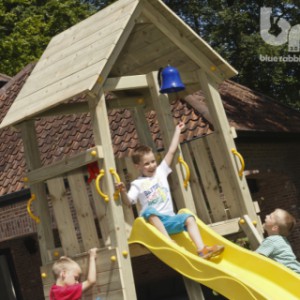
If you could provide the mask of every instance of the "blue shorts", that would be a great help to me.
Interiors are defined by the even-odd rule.
[[[172,216],[167,215],[159,213],[155,208],[149,207],[144,210],[141,216],[144,217],[148,222],[149,216],[153,215],[157,216],[162,222],[165,227],[166,231],[170,234],[176,234],[186,230],[186,226],[185,225],[187,218],[191,216],[193,217],[193,215],[185,213],[179,214]]]

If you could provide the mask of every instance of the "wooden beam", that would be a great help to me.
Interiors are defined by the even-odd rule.
[[[107,109],[118,109],[122,108],[131,109],[137,107],[142,107],[146,105],[146,100],[144,96],[142,94],[141,96],[125,97],[119,97],[107,100]]]
[[[239,222],[240,218],[235,218],[224,221],[218,222],[212,224],[208,224],[209,227],[215,231],[220,235],[224,236],[234,234],[240,232]]]
[[[89,197],[87,192],[86,185],[82,172],[76,170],[68,174],[68,180],[73,201],[80,230],[83,244],[84,248],[84,251],[88,251],[90,249],[95,247],[99,248],[100,246],[99,240],[94,220],[93,212],[91,207]]]
[[[136,75],[134,76],[127,76],[111,78],[107,78],[103,86],[105,92],[114,91],[127,90],[138,89],[147,88],[148,86],[147,82],[146,75]]]
[[[116,170],[116,166],[114,156],[108,118],[105,97],[103,89],[98,98],[93,98],[89,99],[89,102],[93,127],[94,137],[96,145],[102,146],[104,159],[103,164],[104,175],[102,184],[103,190],[108,196],[110,200],[107,204],[106,208],[107,208],[106,212],[109,222],[109,232],[112,246],[117,246],[117,252],[118,260],[121,270],[121,281],[123,282],[124,292],[124,299],[136,299],[136,295],[131,263],[129,256],[122,253],[129,252],[126,233],[124,224],[125,223],[121,201],[121,199],[114,200],[114,194],[115,190],[114,179],[110,171],[111,169]]]
[[[211,223],[211,220],[208,209],[202,189],[201,190],[201,185],[199,181],[195,167],[191,154],[190,155],[189,143],[185,143],[181,145],[181,148],[186,162],[189,167],[191,175],[190,182],[192,192],[197,212],[197,214],[205,224]]]
[[[52,229],[52,223],[48,205],[47,197],[44,183],[40,182],[34,184],[30,184],[31,193],[35,195],[36,199],[33,203],[35,214],[39,217],[40,221],[37,225],[37,232],[40,251],[41,258],[43,264],[49,262],[48,249],[54,249],[54,239]],[[25,158],[28,171],[29,170],[35,170],[41,166],[40,154],[38,148],[37,138],[35,128],[34,121],[28,121],[21,123],[20,128],[23,141]]]
[[[214,122],[215,135],[217,136],[217,146],[211,147],[211,151],[214,159],[216,162],[221,161],[224,163],[218,163],[217,167],[220,174],[223,173],[222,179],[224,180],[222,188],[226,198],[226,201],[230,207],[231,217],[237,217],[244,214],[248,214],[253,220],[257,220],[257,224],[258,231],[263,232],[260,220],[255,211],[254,207],[247,183],[244,175],[240,177],[238,173],[238,168],[236,160],[231,150],[236,148],[227,117],[226,116],[221,97],[218,91],[218,84],[201,69],[198,73],[201,88],[205,95],[206,101],[211,115]],[[222,167],[222,164],[226,165],[226,168]]]
[[[101,146],[97,146],[87,150],[84,152],[78,154],[71,157],[66,157],[60,161],[52,164],[48,166],[41,167],[31,171],[27,175],[29,183],[32,184],[45,181],[76,169],[103,158],[103,152]]]
[[[86,102],[80,102],[78,103],[73,103],[65,104],[61,104],[53,108],[39,114],[35,116],[35,118],[46,117],[60,115],[74,114],[90,112],[89,111],[88,103]]]
[[[47,181],[48,188],[50,195],[54,214],[63,250],[63,255],[69,256],[73,256],[80,253],[80,245],[79,245],[74,225],[70,208],[66,189],[64,184],[64,180],[61,176]]]
[[[146,75],[137,75],[133,76],[126,76],[111,78],[107,78],[104,84],[103,85],[105,92],[119,91],[126,90],[130,90],[143,89],[148,88],[148,85]],[[186,84],[194,84],[198,83],[198,77],[196,73],[194,72],[181,72],[180,74],[181,78],[185,85]]]
[[[256,250],[261,243],[263,239],[262,235],[259,233],[257,229],[254,225],[252,221],[248,215],[244,215],[239,221],[239,225],[240,227],[244,232],[248,238],[250,245],[252,250]]]

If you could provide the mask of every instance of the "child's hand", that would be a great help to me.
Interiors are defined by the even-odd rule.
[[[98,248],[91,248],[89,251],[90,258],[91,257],[96,258],[97,256],[97,252]]]
[[[121,191],[122,192],[127,192],[125,184],[122,182],[118,182],[120,183],[115,183],[115,188]]]
[[[185,127],[185,123],[181,121],[177,124],[176,128],[181,132]]]

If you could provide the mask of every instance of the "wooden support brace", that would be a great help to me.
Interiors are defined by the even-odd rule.
[[[40,167],[33,170],[27,174],[29,184],[32,184],[44,181],[61,175],[98,160],[103,157],[103,152],[101,146],[96,146],[84,152],[78,154],[71,157],[66,157],[60,161],[55,163],[48,166]]]
[[[242,217],[239,221],[239,224],[241,228],[245,233],[249,240],[250,246],[251,244],[251,249],[254,250],[260,245],[263,239],[263,238],[260,234],[256,228],[248,215],[243,215],[243,219]]]

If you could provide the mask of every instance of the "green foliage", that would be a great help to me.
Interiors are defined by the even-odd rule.
[[[292,26],[300,24],[300,1],[258,0],[243,1],[231,0],[163,0],[174,11],[234,67],[238,70],[239,74],[233,80],[272,97],[279,101],[300,110],[300,62],[272,62],[262,61],[262,57],[286,57],[290,55],[295,55],[300,59],[300,52],[292,53],[288,51],[287,44],[276,46],[269,45],[263,40],[260,34],[260,8],[264,6],[273,8],[273,18],[272,27],[269,32],[275,35],[281,32],[278,23],[281,17],[289,22]],[[64,1],[52,0],[0,0],[0,72],[12,76],[18,72],[27,64],[39,58],[52,37],[82,20],[116,0],[68,0]]]
[[[18,72],[27,64],[38,59],[41,55],[52,37],[73,25],[86,18],[96,10],[92,5],[76,0],[59,1],[55,0],[0,0],[0,72],[12,76]]]
[[[293,26],[300,23],[300,18],[299,1],[266,1],[208,0],[179,1],[167,0],[163,1],[182,18],[186,22],[206,41],[235,68],[239,73],[233,80],[276,99],[281,102],[295,108],[300,109],[300,86],[299,82],[300,74],[300,52],[293,53],[288,51],[288,45],[274,46],[267,44],[262,38],[260,34],[260,8],[264,6],[273,8],[273,14],[271,20],[273,23],[269,33],[275,35],[279,34],[281,30],[278,25],[278,21],[282,18],[286,20]],[[287,57],[294,55],[298,57],[299,62],[275,62],[263,61],[264,57]]]

